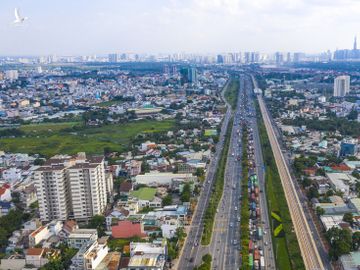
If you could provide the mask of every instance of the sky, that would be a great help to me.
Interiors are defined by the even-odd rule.
[[[358,34],[360,43],[360,0],[355,0],[0,0],[0,55],[83,55],[117,53],[213,53],[247,51],[271,52],[282,51],[315,53],[338,48],[352,48],[354,36]],[[20,8],[20,13],[30,18],[21,26],[13,25],[15,7]]]

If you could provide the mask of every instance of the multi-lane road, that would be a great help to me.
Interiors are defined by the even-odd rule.
[[[244,81],[242,77],[240,77],[240,85],[238,102],[234,114],[234,118],[226,166],[225,170],[224,189],[223,195],[220,201],[217,214],[216,213],[215,221],[211,243],[208,249],[213,258],[212,265],[212,269],[239,269],[240,265],[239,247],[240,231],[239,227],[240,221],[240,203],[239,199],[241,194],[241,187],[240,183],[241,177],[241,160],[240,160],[242,152],[241,143],[242,131],[239,124],[240,120],[240,116],[241,96],[244,90]]]
[[[217,143],[216,148],[215,154],[210,163],[208,169],[206,173],[206,177],[203,188],[199,197],[198,202],[193,215],[191,224],[187,231],[187,236],[183,247],[180,256],[179,262],[175,265],[176,269],[192,270],[195,266],[200,264],[202,255],[204,255],[204,249],[201,245],[201,237],[203,229],[203,219],[205,211],[209,201],[214,179],[225,140],[225,136],[232,113],[229,104],[227,104],[228,109],[225,115],[221,130],[219,142]]]
[[[252,127],[253,133],[254,149],[254,153],[256,168],[256,173],[258,177],[260,190],[261,190],[259,199],[261,216],[261,220],[263,224],[263,234],[262,243],[264,247],[265,269],[276,269],[276,264],[273,250],[272,239],[271,235],[272,235],[270,224],[270,220],[268,210],[265,188],[265,169],[259,134],[255,107],[254,103],[253,90],[253,85],[248,76],[249,81],[248,82],[249,87],[251,87],[251,91],[248,91],[248,95],[249,105],[250,111],[253,116],[248,121]]]
[[[264,168],[255,115],[248,114],[249,111],[255,112],[252,93],[253,89],[250,77],[244,75],[240,75],[240,85],[238,103],[235,110],[231,113],[229,108],[226,114],[223,124],[220,139],[213,159],[208,170],[205,183],[197,204],[180,259],[175,269],[181,269],[192,270],[195,266],[200,264],[203,255],[209,253],[212,255],[212,269],[227,269],[232,270],[241,268],[240,251],[240,222],[241,218],[240,214],[241,206],[241,166],[242,148],[241,144],[242,132],[242,127],[240,123],[246,121],[252,126],[253,132],[255,153],[256,171],[259,181],[260,189],[265,190]],[[219,204],[215,219],[211,242],[209,246],[201,246],[201,236],[203,228],[203,216],[208,203],[215,174],[222,149],[224,145],[224,137],[231,115],[234,116],[226,167],[225,171],[224,188],[224,192]],[[265,192],[261,192],[259,204],[261,213],[261,222],[264,232],[263,238],[257,242],[257,245],[263,249],[266,269],[276,269],[275,265],[275,261],[272,248],[270,226]],[[244,102],[245,94],[250,102],[245,105]]]
[[[289,208],[295,231],[303,258],[306,269],[313,270],[319,269],[320,270],[325,269],[314,240],[313,234],[309,226],[308,221],[304,213],[303,208],[290,174],[288,167],[288,165],[285,160],[278,141],[264,102],[262,97],[258,94],[258,100],[261,112],[269,139],[273,153],[275,158],[285,195]]]

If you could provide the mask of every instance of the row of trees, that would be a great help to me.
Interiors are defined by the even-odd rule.
[[[347,118],[339,117],[332,117],[326,120],[310,119],[300,118],[302,117],[298,117],[294,119],[289,119],[283,120],[283,124],[288,125],[300,126],[305,125],[309,130],[326,131],[333,132],[338,131],[342,134],[348,136],[357,136],[360,132],[360,123],[353,121],[348,120]]]

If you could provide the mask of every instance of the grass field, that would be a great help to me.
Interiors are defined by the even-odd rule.
[[[119,105],[123,103],[123,101],[117,100],[109,100],[111,101],[107,101],[101,102],[96,104],[96,106],[103,107],[109,107],[113,105]]]
[[[232,77],[230,81],[225,90],[224,96],[227,101],[231,106],[233,110],[235,110],[237,102],[239,89],[239,78],[233,77]]]
[[[112,151],[122,151],[127,150],[132,139],[139,133],[151,133],[167,131],[173,129],[174,125],[174,120],[158,121],[145,120],[130,123],[107,125],[100,127],[82,127],[80,123],[75,122],[63,123],[50,123],[26,125],[20,127],[21,130],[25,132],[25,136],[13,138],[0,138],[0,150],[11,152],[18,152],[34,154],[37,153],[48,157],[58,153],[67,154],[74,154],[78,152],[85,152],[93,154],[103,154],[104,148],[108,148]],[[74,126],[79,128],[71,130]]]
[[[131,193],[132,196],[136,197],[141,200],[147,200],[151,201],[154,197],[156,193],[156,188],[152,188],[145,187],[141,188],[139,190],[133,191]]]

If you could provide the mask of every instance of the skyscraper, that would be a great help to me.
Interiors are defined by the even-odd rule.
[[[350,92],[350,76],[344,75],[343,76],[339,76],[335,78],[334,83],[334,96],[337,97],[343,97]]]
[[[187,67],[189,68],[183,68],[180,70],[181,78],[181,85],[185,85],[183,84],[188,83],[193,84],[197,82],[197,73],[196,68],[192,67]]]
[[[355,35],[354,39],[354,43],[353,48],[354,51],[357,50],[357,37]]]
[[[118,55],[115,53],[111,54],[108,55],[108,60],[110,63],[114,63],[118,62]]]

